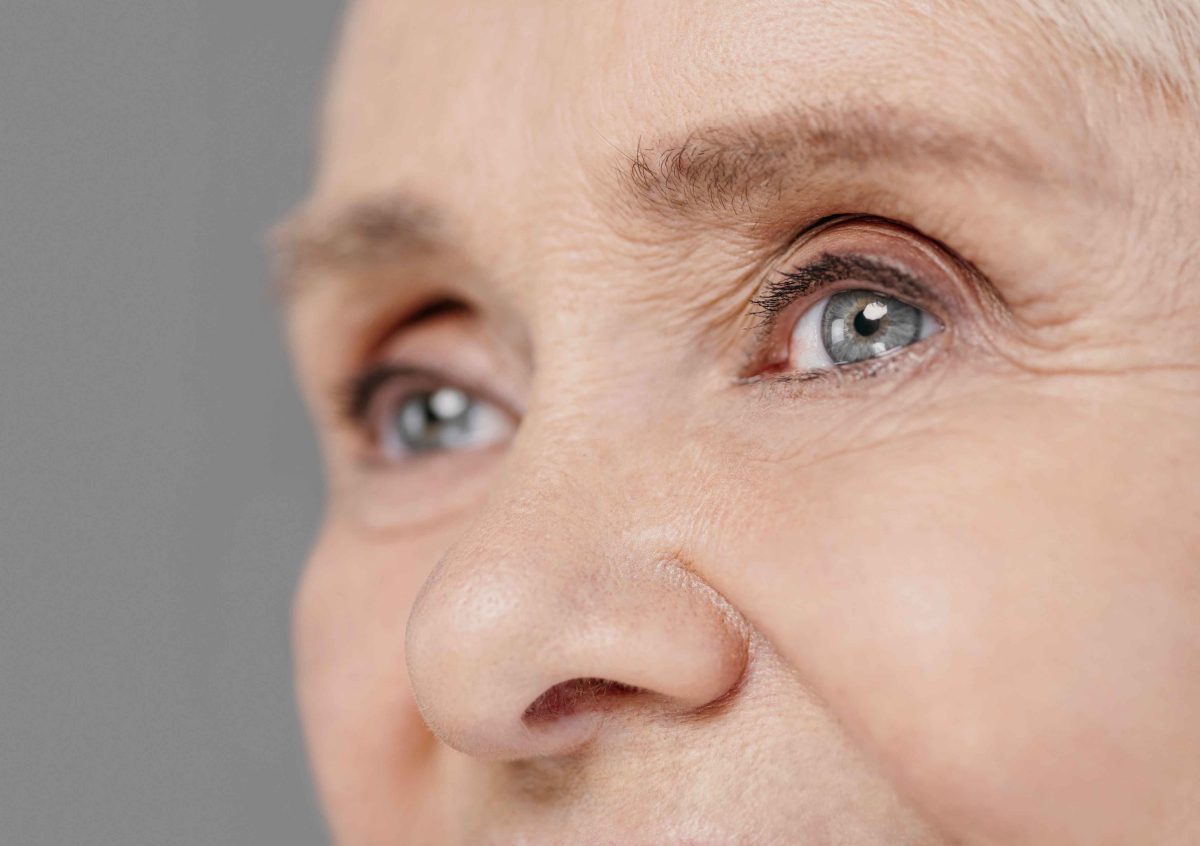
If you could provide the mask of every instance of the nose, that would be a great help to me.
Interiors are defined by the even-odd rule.
[[[653,543],[611,542],[610,534],[590,524],[587,512],[573,521],[545,495],[541,504],[512,503],[493,508],[435,569],[414,606],[407,630],[407,656],[413,692],[427,724],[446,744],[475,757],[508,760],[566,754],[594,738],[604,716],[687,715],[725,697],[739,683],[747,661],[747,629],[739,614],[679,555],[656,550]]]

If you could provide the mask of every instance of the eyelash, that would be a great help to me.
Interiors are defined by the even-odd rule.
[[[848,279],[855,279],[870,283],[888,292],[919,305],[929,299],[924,287],[910,274],[876,259],[858,255],[838,255],[824,253],[814,261],[795,270],[783,272],[780,278],[769,283],[764,293],[755,298],[751,303],[759,310],[752,314],[763,319],[760,328],[771,328],[784,310],[799,299]]]

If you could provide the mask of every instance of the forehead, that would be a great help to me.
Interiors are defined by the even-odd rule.
[[[318,196],[366,194],[397,184],[417,193],[444,193],[449,185],[505,191],[504,181],[545,190],[592,159],[654,141],[658,132],[684,130],[867,96],[876,103],[947,112],[964,121],[1020,110],[1032,129],[1060,110],[1054,72],[1029,23],[989,15],[987,8],[970,3],[860,2],[645,0],[641,2],[523,2],[495,3],[359,0],[349,18],[327,112],[324,159],[317,185]]]

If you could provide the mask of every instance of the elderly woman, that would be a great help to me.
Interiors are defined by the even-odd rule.
[[[313,195],[280,234],[289,327],[301,383],[321,435],[331,496],[295,606],[298,689],[318,785],[336,841],[343,844],[1200,844],[1200,7],[1192,0],[778,0],[518,2],[359,0],[351,8],[333,78]]]

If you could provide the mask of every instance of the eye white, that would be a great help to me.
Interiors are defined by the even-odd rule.
[[[790,358],[791,366],[798,370],[817,370],[830,368],[835,365],[824,343],[823,321],[826,307],[830,298],[826,297],[803,313],[792,332]]]

